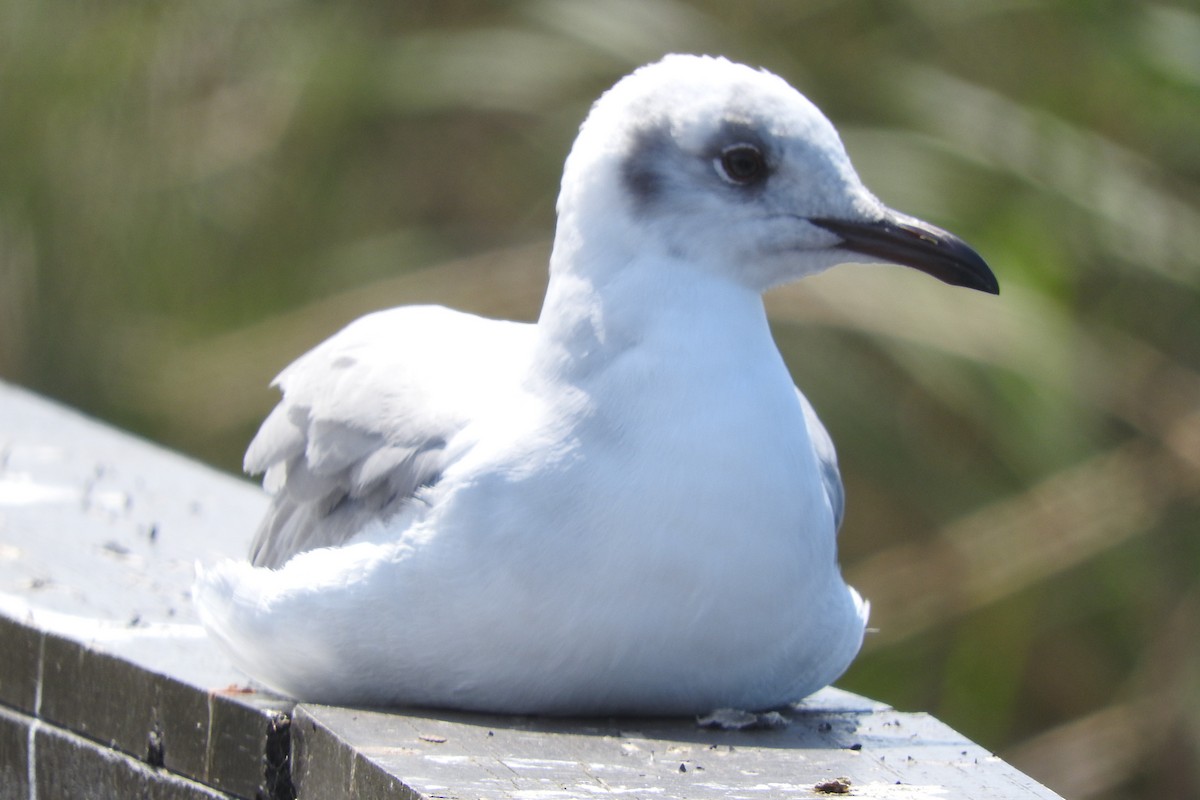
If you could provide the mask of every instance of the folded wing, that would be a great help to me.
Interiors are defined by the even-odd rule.
[[[840,475],[835,447],[829,434],[811,404],[798,387],[796,391],[803,409],[811,442],[820,468],[823,485],[833,513],[835,528],[840,529],[844,517],[845,501],[844,487]]]
[[[532,343],[533,325],[486,319],[436,306],[411,306],[378,312],[359,319],[287,367],[274,381],[284,397],[264,422],[245,455],[245,469],[252,474],[264,474],[264,485],[274,497],[250,550],[252,564],[275,569],[302,551],[342,544],[359,532],[368,520],[385,519],[415,500],[419,488],[435,484],[447,465],[447,446],[504,387],[521,379]]]

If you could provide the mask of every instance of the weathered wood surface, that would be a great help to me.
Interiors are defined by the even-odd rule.
[[[699,728],[693,719],[550,720],[420,711],[386,712],[300,704],[262,692],[244,692],[245,681],[198,630],[188,595],[194,562],[241,554],[266,501],[258,488],[111,429],[13,387],[0,384],[0,799],[69,797],[254,798],[568,798],[612,795],[661,798],[814,797],[847,778],[850,797],[1055,798],[1054,794],[928,715],[903,713],[837,689],[825,690],[786,715],[790,724],[778,729],[729,732]]]

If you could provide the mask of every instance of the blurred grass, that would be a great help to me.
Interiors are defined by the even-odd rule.
[[[783,353],[838,441],[850,502],[841,548],[849,577],[873,602],[875,633],[842,685],[908,709],[928,709],[1071,798],[1200,797],[1200,119],[1200,14],[1195,6],[1104,1],[719,2],[538,0],[510,3],[113,2],[101,4],[0,0],[0,374],[231,470],[273,396],[265,384],[289,360],[366,309],[424,300],[529,320],[539,307],[560,164],[592,99],[624,72],[669,50],[715,52],[773,69],[805,91],[838,125],[866,183],[892,205],[960,233],[996,267],[1004,292],[998,300],[951,290],[908,271],[850,266],[774,293],[768,302]]]

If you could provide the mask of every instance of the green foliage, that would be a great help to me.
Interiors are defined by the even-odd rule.
[[[768,298],[783,353],[838,441],[850,501],[842,558],[853,581],[873,602],[875,633],[843,685],[906,707],[929,709],[1073,798],[1200,796],[1200,525],[1200,15],[1194,7],[1092,0],[689,3],[667,0],[316,4],[290,0],[256,3],[0,1],[0,374],[234,471],[253,428],[274,400],[266,382],[293,357],[356,315],[381,306],[429,300],[497,316],[535,316],[561,161],[591,100],[621,74],[668,51],[710,51],[771,68],[805,91],[838,125],[865,181],[889,204],[958,232],[986,255],[1001,279],[1001,297],[974,297],[900,270],[847,266]]]

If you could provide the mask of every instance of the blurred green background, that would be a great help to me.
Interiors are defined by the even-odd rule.
[[[1070,798],[1200,797],[1200,105],[1200,14],[1194,5],[1097,1],[682,2],[678,0],[471,2],[48,2],[0,1],[0,375],[230,470],[275,396],[266,383],[288,361],[367,309],[432,301],[491,315],[532,319],[540,305],[560,164],[592,99],[627,71],[668,51],[713,52],[772,69],[806,92],[837,124],[865,182],[889,204],[959,233],[984,253],[1002,281],[999,299],[953,289],[912,271],[851,265],[773,293],[767,300],[783,354],[838,442],[850,504],[841,547],[848,578],[872,601],[875,632],[841,685],[909,710],[928,710]]]

